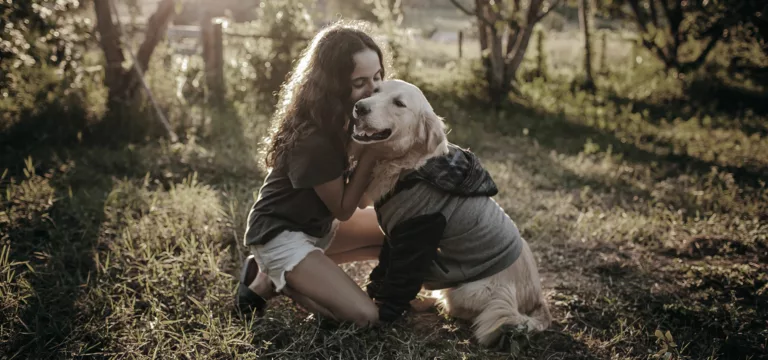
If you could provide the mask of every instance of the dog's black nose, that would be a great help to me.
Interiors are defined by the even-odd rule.
[[[357,102],[355,105],[355,109],[357,116],[361,116],[369,114],[371,111],[369,106],[361,102]]]

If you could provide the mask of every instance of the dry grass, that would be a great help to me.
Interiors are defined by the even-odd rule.
[[[595,96],[569,92],[566,80],[535,81],[522,87],[526,100],[495,115],[469,99],[474,91],[461,63],[452,70],[433,67],[416,75],[441,74],[424,87],[437,110],[451,125],[450,139],[477,152],[502,189],[497,198],[534,248],[556,322],[548,331],[520,340],[523,359],[647,359],[667,348],[671,359],[765,359],[768,334],[768,189],[765,184],[768,161],[768,114],[759,111],[731,113],[707,106],[698,107],[674,100],[688,96],[677,82],[658,77],[654,71],[616,74],[599,79],[602,91]],[[240,115],[239,119],[212,119],[221,128],[203,141],[172,145],[159,142],[108,147],[73,143],[63,147],[31,146],[5,151],[0,158],[0,267],[0,358],[332,358],[425,359],[510,358],[510,354],[481,348],[473,342],[468,324],[432,312],[410,316],[394,325],[364,331],[314,318],[282,297],[273,301],[264,319],[237,318],[232,305],[238,267],[245,253],[241,243],[245,217],[263,178],[253,146],[263,131],[263,117]],[[361,283],[371,262],[342,266]]]

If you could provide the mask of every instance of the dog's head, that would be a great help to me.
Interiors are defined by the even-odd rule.
[[[446,153],[448,150],[443,119],[435,114],[431,106],[420,89],[414,85],[401,80],[388,80],[381,83],[372,96],[358,101],[353,109],[354,125],[353,140],[359,143],[381,148],[388,157],[393,159],[408,154],[412,154],[423,159]]]

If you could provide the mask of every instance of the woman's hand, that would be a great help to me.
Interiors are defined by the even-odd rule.
[[[364,162],[368,165],[372,167],[375,163],[383,158],[385,154],[381,151],[375,147],[368,145],[363,145],[359,153],[359,161],[358,165]]]
[[[359,160],[361,154],[365,148],[365,146],[356,142],[357,141],[351,140],[347,147],[347,153],[349,157],[353,159],[353,161]]]

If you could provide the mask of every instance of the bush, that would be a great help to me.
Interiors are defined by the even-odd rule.
[[[75,0],[36,0],[32,1],[0,1],[0,75],[0,93],[4,97],[14,97],[19,94],[19,80],[15,75],[20,68],[31,67],[49,66],[58,70],[59,75],[78,82],[82,81],[82,63],[84,46],[91,38],[89,30],[92,21],[79,13],[79,3]]]
[[[258,11],[259,21],[240,25],[235,29],[263,35],[263,37],[244,40],[241,46],[233,47],[238,49],[232,58],[237,60],[228,62],[234,77],[235,86],[233,87],[235,100],[245,100],[253,95],[252,99],[271,108],[276,102],[276,94],[287,77],[293,66],[294,60],[299,58],[301,51],[306,47],[314,29],[305,5],[301,0],[280,0],[264,2]]]
[[[74,0],[36,0],[32,1],[0,1],[0,93],[0,143],[14,149],[33,146],[35,142],[44,141],[51,145],[76,140],[79,132],[83,132],[89,118],[87,113],[99,111],[99,84],[86,64],[86,51],[93,38],[90,34],[91,20],[83,14],[78,2]]]

